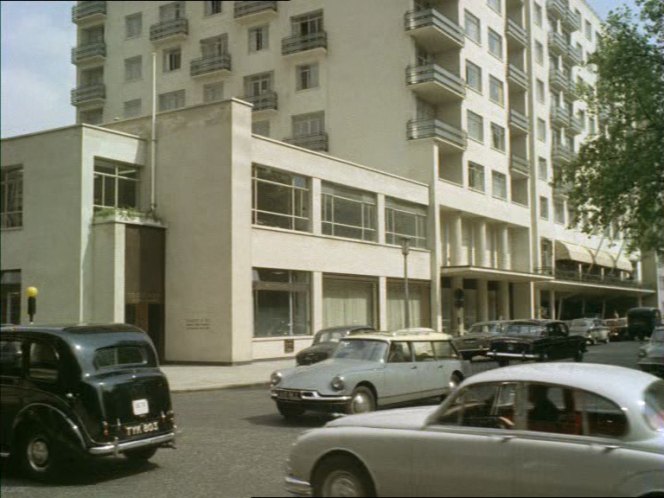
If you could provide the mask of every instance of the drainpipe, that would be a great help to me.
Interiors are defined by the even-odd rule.
[[[156,76],[156,52],[152,52],[152,105],[151,128],[150,153],[150,178],[151,182],[150,203],[150,212],[153,217],[156,213],[156,189],[155,168],[156,160],[155,156],[156,152]]]

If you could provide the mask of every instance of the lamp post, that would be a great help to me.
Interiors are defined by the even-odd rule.
[[[38,288],[31,286],[26,289],[26,294],[28,298],[27,302],[28,306],[27,306],[30,324],[33,324],[34,316],[36,313],[36,297],[38,294]]]
[[[410,238],[404,236],[401,243],[402,253],[404,257],[404,288],[405,300],[404,298],[405,306],[405,328],[409,328],[410,326],[409,294],[408,275],[408,262],[407,258],[409,253],[410,245]]]

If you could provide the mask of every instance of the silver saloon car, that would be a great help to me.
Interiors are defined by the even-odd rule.
[[[636,370],[599,364],[560,363],[538,363],[495,369],[474,375],[462,383],[440,406],[399,409],[344,417],[301,435],[292,449],[287,465],[286,489],[295,495],[334,496],[661,496],[664,491],[664,380]]]
[[[468,362],[460,359],[448,335],[428,330],[411,330],[399,332],[376,332],[351,336],[341,339],[331,358],[312,365],[286,369],[274,372],[271,377],[271,396],[281,414],[287,418],[300,416],[307,410],[348,413],[353,414],[371,411],[380,407],[445,395],[471,372]]]

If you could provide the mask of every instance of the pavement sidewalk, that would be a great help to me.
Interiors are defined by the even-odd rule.
[[[170,365],[161,365],[160,367],[167,377],[172,392],[180,392],[210,390],[261,385],[267,386],[272,372],[276,370],[295,366],[295,358],[267,361],[260,361],[245,365],[231,366]]]

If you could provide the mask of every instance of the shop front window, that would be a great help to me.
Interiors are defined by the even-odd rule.
[[[275,269],[261,269],[255,268],[253,272],[254,322],[254,337],[276,337],[309,335],[311,331],[310,322],[310,281],[309,274],[305,272]]]

